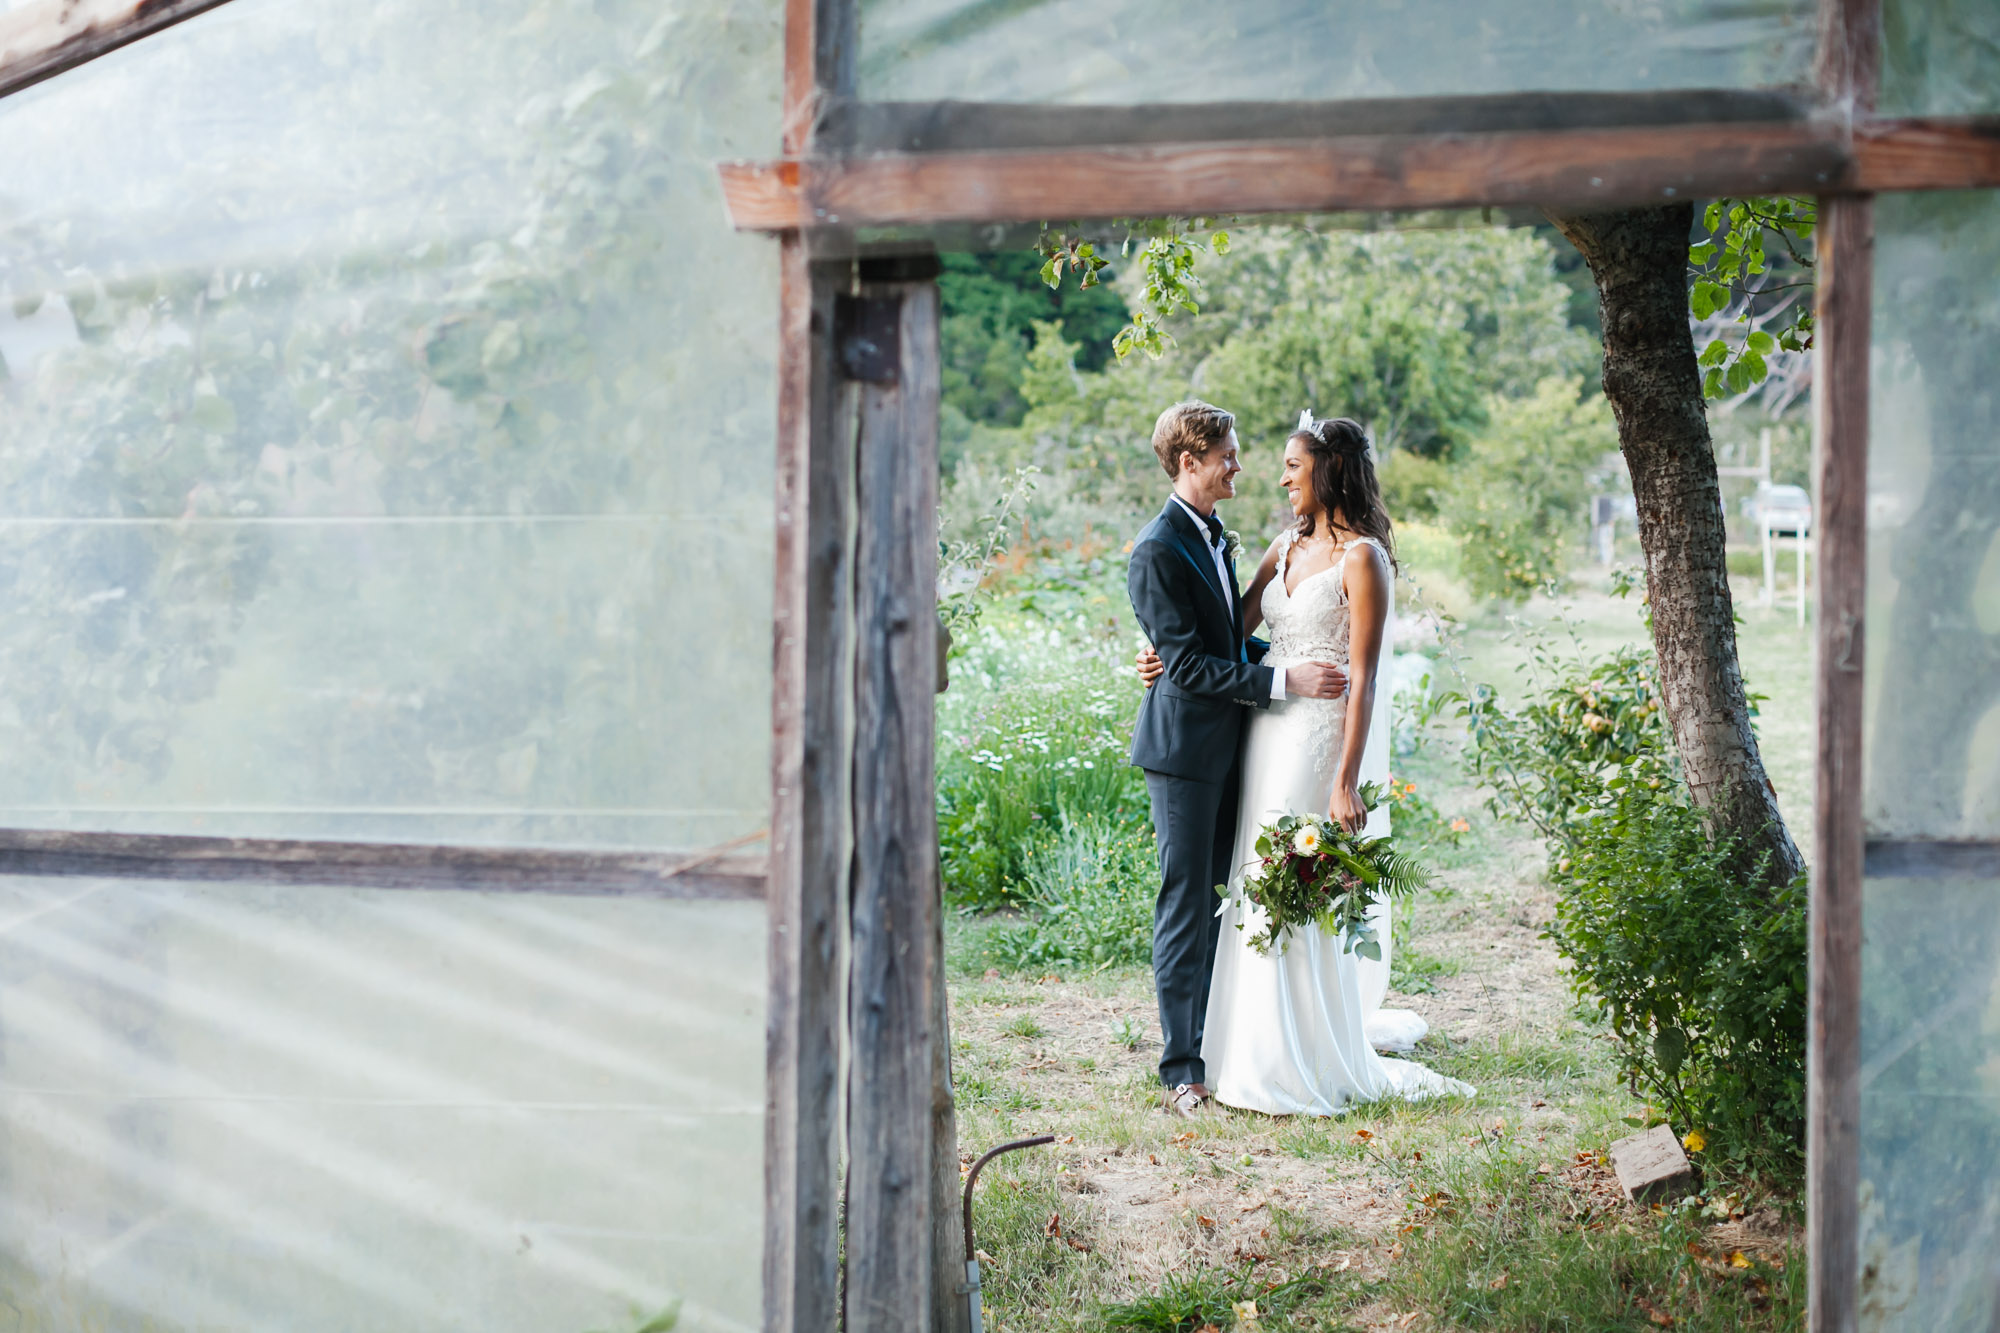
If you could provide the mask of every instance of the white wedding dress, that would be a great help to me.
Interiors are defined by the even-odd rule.
[[[1237,893],[1224,907],[1204,1031],[1203,1056],[1209,1087],[1221,1103],[1271,1114],[1333,1115],[1346,1105],[1388,1097],[1471,1096],[1474,1089],[1413,1062],[1379,1056],[1369,1034],[1423,1026],[1413,1013],[1379,1009],[1389,980],[1390,936],[1386,903],[1371,919],[1383,948],[1379,962],[1343,950],[1342,941],[1316,928],[1292,932],[1265,957],[1249,944],[1263,913]],[[1232,860],[1231,889],[1237,891],[1261,828],[1283,814],[1326,814],[1341,757],[1347,700],[1289,698],[1252,717],[1244,741],[1239,829]],[[1265,662],[1276,667],[1318,660],[1345,666],[1349,659],[1349,608],[1343,581],[1344,561],[1370,538],[1350,543],[1329,569],[1305,578],[1288,594],[1285,573],[1295,534],[1286,534],[1276,573],[1263,594],[1262,609],[1271,637]],[[1363,784],[1388,779],[1388,690],[1380,681],[1359,776]],[[1385,806],[1371,812],[1365,832],[1376,837],[1388,832],[1389,813]]]

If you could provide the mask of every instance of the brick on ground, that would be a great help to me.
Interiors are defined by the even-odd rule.
[[[1640,1202],[1678,1193],[1680,1187],[1692,1184],[1692,1169],[1679,1141],[1670,1128],[1664,1124],[1612,1142],[1610,1153],[1617,1177],[1628,1198]]]

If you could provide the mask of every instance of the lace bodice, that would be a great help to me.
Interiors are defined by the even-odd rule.
[[[1266,662],[1276,666],[1316,660],[1343,666],[1349,661],[1350,614],[1343,576],[1345,561],[1355,548],[1364,545],[1382,549],[1374,539],[1363,537],[1348,543],[1331,566],[1302,580],[1293,593],[1286,590],[1286,571],[1297,534],[1295,529],[1285,534],[1279,555],[1276,575],[1264,589],[1261,608],[1270,636]]]

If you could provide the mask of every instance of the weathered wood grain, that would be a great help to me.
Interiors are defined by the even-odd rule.
[[[1365,136],[1307,141],[1091,146],[1035,151],[899,154],[722,166],[723,186],[734,225],[749,230],[1081,217],[1397,209],[1521,203],[1605,207],[1720,194],[1826,189],[1844,180],[1850,162],[1846,138],[1818,124],[1690,125],[1612,130],[1430,136]]]
[[[712,856],[473,846],[400,844],[27,829],[0,829],[0,874],[282,884],[289,885],[703,899],[755,899],[764,896],[767,858],[761,852],[735,852]]]
[[[1841,116],[1859,116],[1874,110],[1879,79],[1882,21],[1880,0],[1820,0],[1818,12],[1819,24],[1814,80],[1823,102]]]
[[[0,97],[18,91],[144,37],[216,7],[227,0],[41,0],[0,15]]]
[[[1807,1219],[1810,1254],[1809,1324],[1818,1333],[1852,1333],[1856,1326],[1858,1241],[1860,1014],[1863,870],[1863,686],[1873,201],[1850,197],[1821,200],[1818,233],[1815,405],[1816,543],[1816,658],[1817,764],[1809,925],[1810,949]]]
[[[732,224],[745,230],[1032,221],[1049,218],[1235,214],[1534,205],[1575,212],[1742,193],[1841,193],[2000,187],[2000,116],[1863,121],[1851,128],[1829,120],[1498,133],[1368,136],[1282,141],[1113,144],[1030,150],[915,152],[726,163],[718,167]]]
[[[1912,190],[1993,188],[2000,185],[2000,116],[1946,118],[1919,118],[1861,122],[1855,127],[1853,180],[1857,189],[1870,193]]]
[[[770,977],[768,1008],[764,1324],[769,1333],[833,1329],[838,1317],[838,1149],[845,917],[850,842],[852,757],[849,747],[851,622],[852,414],[832,363],[831,312],[839,274],[811,261],[807,239],[793,234],[782,245],[774,644]]]
[[[931,281],[862,283],[860,302],[893,301],[899,306],[895,382],[873,379],[858,386],[857,539],[855,562],[855,829],[849,1014],[850,1050],[845,1326],[847,1333],[908,1333],[925,1327],[931,1305],[933,1086],[932,975],[938,916],[933,761],[937,436],[939,385],[937,289]]]

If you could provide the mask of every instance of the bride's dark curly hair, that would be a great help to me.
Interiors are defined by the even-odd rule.
[[[1311,459],[1310,480],[1315,497],[1332,522],[1337,520],[1349,530],[1379,540],[1388,556],[1393,570],[1396,566],[1393,526],[1383,504],[1380,487],[1363,427],[1351,418],[1316,419],[1309,427],[1300,427],[1290,438],[1302,441]],[[1297,521],[1300,536],[1313,536],[1315,517],[1309,514]]]

